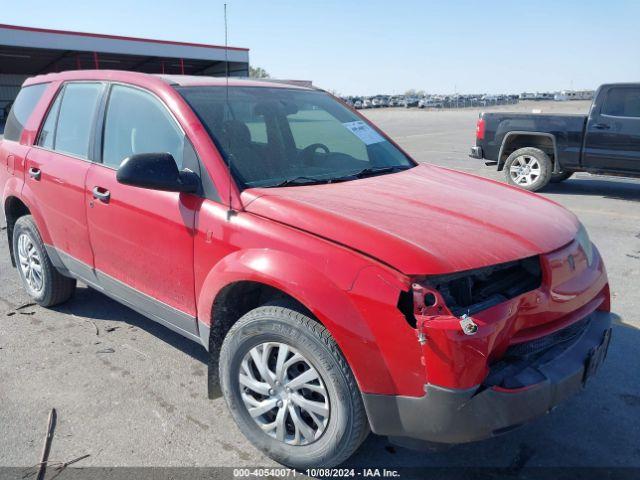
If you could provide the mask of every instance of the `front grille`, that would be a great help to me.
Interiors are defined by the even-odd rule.
[[[554,358],[571,345],[573,341],[577,340],[588,325],[590,321],[588,317],[563,329],[543,337],[509,347],[502,358],[491,366],[487,377],[484,383],[485,386],[498,386],[511,389],[539,383],[545,379],[543,373],[537,368]]]
[[[537,353],[543,351],[560,343],[569,341],[582,333],[589,323],[588,317],[561,330],[537,339],[515,345],[509,348],[505,354],[505,357],[521,357]]]

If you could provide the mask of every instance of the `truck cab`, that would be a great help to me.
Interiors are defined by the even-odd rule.
[[[640,84],[611,84],[600,87],[592,105],[585,129],[582,164],[586,170],[596,173],[628,173],[632,175],[640,175]]]

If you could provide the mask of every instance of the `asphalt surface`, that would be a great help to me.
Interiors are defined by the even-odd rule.
[[[20,284],[17,272],[11,268],[6,241],[0,244],[0,466],[30,466],[38,462],[50,408],[57,408],[58,418],[50,458],[63,461],[90,454],[76,466],[275,466],[247,442],[237,429],[221,399],[206,399],[206,358],[204,349],[82,285],[72,301],[52,311],[31,305]],[[597,466],[640,466],[640,362],[638,354],[640,320],[636,312],[640,306],[640,181],[580,175],[550,189],[544,194],[575,212],[582,219],[608,266],[613,297],[613,310],[623,318],[615,327],[608,360],[586,390],[543,418],[505,436],[477,443],[457,446],[441,452],[415,452],[390,445],[386,439],[371,435],[345,467],[450,467]],[[477,110],[429,112],[414,110],[391,109],[370,111],[366,113],[417,159],[501,180],[502,176],[479,161],[467,158],[468,148],[472,142]],[[579,103],[518,105],[518,109],[542,108],[546,111],[586,111],[587,104]]]

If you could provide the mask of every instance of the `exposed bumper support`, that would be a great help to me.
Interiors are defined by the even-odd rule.
[[[397,437],[404,437],[438,443],[462,443],[484,439],[510,430],[548,412],[558,404],[582,389],[587,378],[593,374],[606,355],[610,334],[613,315],[607,312],[593,312],[587,328],[559,354],[536,365],[537,370],[545,377],[544,381],[515,390],[479,386],[468,390],[454,390],[426,384],[424,397],[411,397],[370,394],[363,394],[366,409],[372,430],[375,434]]]

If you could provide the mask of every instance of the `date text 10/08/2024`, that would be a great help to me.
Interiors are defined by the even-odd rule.
[[[313,468],[302,471],[286,468],[271,468],[251,469],[243,468],[241,469],[234,469],[233,474],[234,478],[267,477],[279,477],[283,478],[301,475],[313,477],[354,478],[360,477],[363,478],[395,478],[400,477],[400,473],[396,470],[390,469],[368,468],[357,469],[349,468]]]

